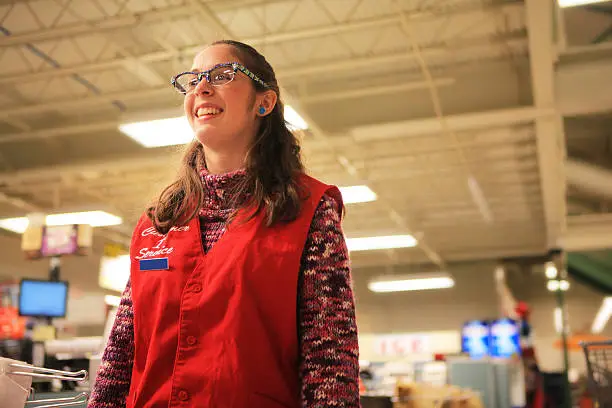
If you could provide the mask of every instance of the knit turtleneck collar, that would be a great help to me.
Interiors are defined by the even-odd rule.
[[[246,176],[246,170],[242,169],[223,174],[210,174],[207,169],[202,169],[200,173],[206,197],[203,210],[205,211],[224,210],[233,210],[232,204],[239,202],[244,202],[245,197],[234,197],[237,194],[236,189]]]

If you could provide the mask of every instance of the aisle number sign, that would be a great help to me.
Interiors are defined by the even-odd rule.
[[[128,254],[128,249],[124,246],[120,244],[112,243],[106,243],[104,246],[104,256],[109,257],[117,257],[119,256]]]
[[[397,335],[385,335],[377,336],[375,343],[375,353],[381,356],[392,357],[399,357],[418,354],[426,354],[431,352],[430,347],[430,339],[428,335],[418,334],[399,334]]]

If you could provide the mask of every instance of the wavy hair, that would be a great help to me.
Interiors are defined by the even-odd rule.
[[[236,202],[232,204],[242,207],[249,206],[254,210],[251,217],[264,210],[267,227],[279,222],[289,222],[297,217],[301,208],[302,197],[296,175],[304,171],[298,139],[287,126],[284,117],[284,106],[281,100],[280,90],[274,70],[263,55],[249,45],[234,40],[221,40],[211,44],[211,46],[222,44],[231,46],[240,62],[265,82],[269,88],[265,88],[254,81],[251,81],[257,92],[273,89],[279,97],[273,111],[261,119],[261,124],[247,153],[245,164],[246,178],[237,186],[233,197],[250,197],[248,202]],[[201,169],[205,167],[205,153],[200,142],[195,140],[188,145],[184,154],[177,177],[170,185],[163,189],[159,196],[147,210],[147,214],[158,232],[165,234],[174,226],[184,225],[197,216],[204,202],[206,194],[200,176]]]

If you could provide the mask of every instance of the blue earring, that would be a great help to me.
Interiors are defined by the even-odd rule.
[[[258,111],[260,115],[264,115],[266,113],[266,109],[262,106],[260,106],[259,109],[259,111]]]

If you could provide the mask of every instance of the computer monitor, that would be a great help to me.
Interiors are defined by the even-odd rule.
[[[19,300],[19,314],[22,316],[37,317],[62,318],[66,316],[68,289],[68,282],[64,281],[49,281],[30,279],[24,279],[20,281]]]
[[[520,328],[518,322],[507,318],[492,321],[490,328],[490,353],[492,357],[506,359],[510,358],[514,355],[520,355],[521,351],[520,338]]]
[[[488,322],[483,320],[473,320],[464,324],[461,335],[462,335],[462,352],[468,354],[471,358],[476,359],[484,358],[489,355],[490,341],[490,334]]]

